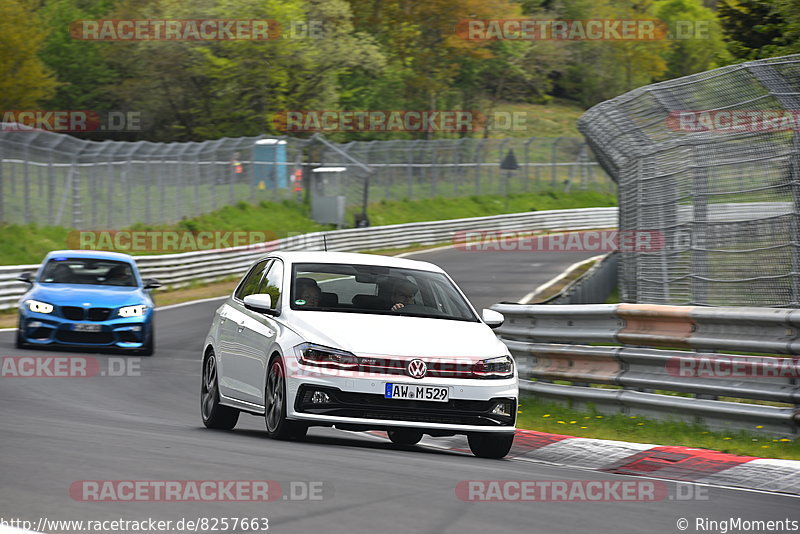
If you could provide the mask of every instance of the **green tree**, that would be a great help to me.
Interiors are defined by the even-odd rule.
[[[77,0],[47,0],[41,12],[41,17],[48,31],[40,56],[43,62],[56,74],[59,84],[55,94],[48,102],[48,106],[53,109],[91,109],[102,110],[111,109],[114,105],[114,99],[110,97],[109,86],[115,84],[119,74],[114,70],[105,56],[106,50],[116,44],[87,41],[73,38],[70,34],[70,24],[77,20],[101,18],[110,10],[113,4],[113,0],[103,0],[93,3]]]
[[[4,0],[0,5],[0,73],[0,110],[22,110],[35,107],[52,96],[58,84],[53,75],[40,59],[38,55],[42,47],[47,31],[40,22],[34,0]]]
[[[775,49],[782,44],[786,24],[781,12],[773,0],[721,0],[718,7],[718,15],[729,50],[733,57],[742,60],[749,60],[780,55],[780,51]],[[795,2],[781,2],[782,5],[788,5]]]
[[[570,49],[570,60],[558,82],[563,94],[578,101],[587,107],[658,79],[667,71],[667,63],[664,58],[670,46],[666,39],[651,40],[624,40],[578,41],[566,43]],[[570,5],[562,18],[597,19],[646,20],[656,18],[654,4],[648,0],[638,0],[624,5],[611,1],[603,3],[584,3],[576,2]]]
[[[670,79],[712,69],[730,62],[731,58],[723,38],[722,29],[715,12],[703,6],[699,0],[667,0],[658,4],[656,13],[659,20],[663,21],[674,35],[669,48],[665,55],[668,68],[661,78]],[[688,38],[683,38],[681,26],[689,26]]]
[[[492,66],[503,62],[497,54],[508,53],[506,59],[517,64],[521,56],[520,47],[500,45],[491,41],[466,40],[456,32],[456,25],[463,19],[491,19],[520,17],[520,5],[509,0],[431,0],[424,2],[409,0],[349,0],[355,15],[355,27],[375,37],[387,59],[387,68],[371,82],[364,80],[371,89],[366,91],[351,91],[350,95],[359,98],[364,105],[372,108],[386,96],[406,109],[440,109],[447,107],[477,104],[485,96],[492,93],[487,78]]]
[[[339,95],[339,77],[351,69],[380,70],[384,60],[371,37],[353,31],[349,6],[344,0],[221,0],[191,5],[171,0],[151,0],[145,5],[135,0],[122,0],[129,18],[219,18],[256,19],[277,20],[282,30],[281,38],[267,41],[196,41],[119,43],[114,52],[117,69],[128,74],[116,90],[125,101],[152,116],[156,137],[166,139],[202,139],[226,136],[253,135],[266,132],[278,133],[272,121],[274,113],[290,110],[322,109],[336,106]],[[303,27],[309,23],[313,29],[312,35],[304,38]]]

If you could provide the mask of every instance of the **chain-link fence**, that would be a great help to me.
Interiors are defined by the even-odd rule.
[[[578,124],[601,163],[619,185],[620,231],[657,231],[664,240],[661,246],[623,249],[620,273],[621,297],[624,302],[669,304],[732,305],[799,307],[800,303],[800,255],[798,251],[800,204],[800,55],[744,63],[640,88],[593,107],[581,117]]]
[[[348,207],[359,208],[365,199],[364,185],[369,182],[367,202],[438,197],[512,193],[556,188],[562,190],[589,189],[614,192],[615,185],[591,158],[591,152],[583,140],[575,138],[474,139],[355,142],[336,145],[318,135],[308,139],[256,137],[228,138],[204,142],[172,143],[89,141],[58,133],[23,129],[14,125],[1,124],[0,132],[0,221],[8,223],[56,225],[78,228],[122,228],[141,223],[147,225],[175,222],[242,201],[303,201],[311,169],[321,166],[341,166],[345,169],[337,183],[340,190],[326,193],[346,196]],[[509,149],[513,149],[520,166],[517,171],[501,171],[498,164]]]

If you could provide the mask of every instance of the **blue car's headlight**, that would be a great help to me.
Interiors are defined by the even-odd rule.
[[[147,309],[147,305],[136,305],[134,306],[129,306],[121,308],[118,313],[120,317],[136,317],[143,316]]]
[[[49,314],[53,312],[54,308],[55,307],[51,304],[31,299],[24,302],[30,311],[38,313]]]

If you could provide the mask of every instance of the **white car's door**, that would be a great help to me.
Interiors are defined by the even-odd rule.
[[[242,400],[263,405],[267,371],[267,365],[278,330],[278,325],[272,315],[244,309],[237,330],[241,351],[237,353],[235,360],[236,371],[240,380],[243,385]],[[264,276],[258,293],[269,294],[272,298],[272,310],[280,310],[283,282],[283,262],[277,259],[272,262]]]
[[[245,309],[242,300],[246,295],[258,293],[265,272],[273,260],[264,260],[255,265],[242,280],[234,293],[233,298],[226,302],[219,314],[219,334],[218,349],[220,361],[219,370],[219,385],[221,394],[238,400],[260,404],[257,393],[248,384],[246,369],[250,351],[242,334],[251,312]]]

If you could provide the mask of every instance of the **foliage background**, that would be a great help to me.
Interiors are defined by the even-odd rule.
[[[104,134],[103,138],[134,140],[183,141],[280,132],[272,120],[274,113],[289,110],[421,110],[468,109],[489,115],[500,106],[547,105],[555,99],[585,108],[644,84],[685,75],[740,61],[800,52],[800,0],[424,0],[152,0],[3,0],[0,4],[0,110],[134,110],[142,113],[146,128],[140,132]],[[69,23],[81,19],[146,19],[273,18],[286,30],[308,21],[318,21],[324,31],[321,39],[282,38],[272,41],[97,42],[76,40],[69,36]],[[495,19],[515,17],[546,19],[660,19],[672,27],[679,21],[701,22],[706,28],[703,38],[653,41],[468,41],[456,36],[455,25],[464,18]],[[412,134],[342,133],[337,140],[412,137]],[[492,135],[490,123],[484,131],[469,135]]]

